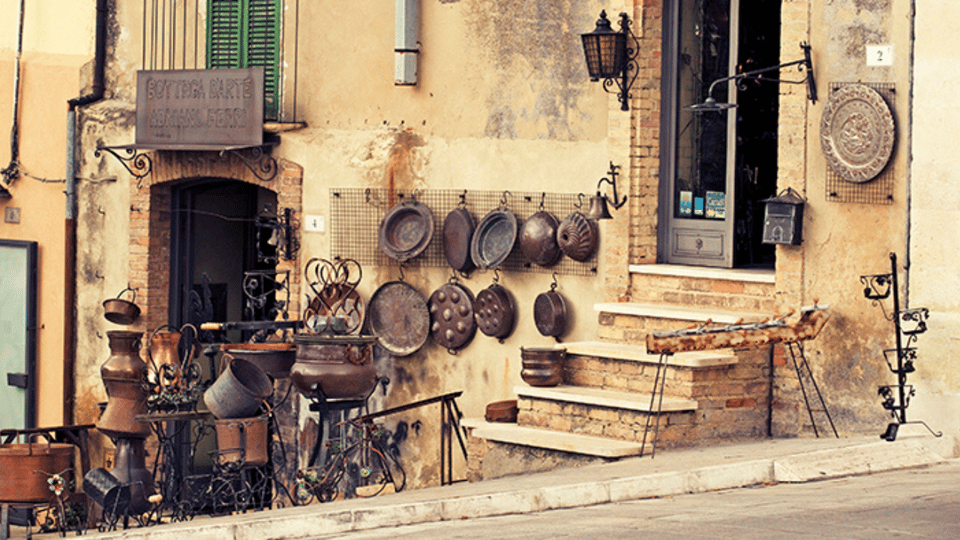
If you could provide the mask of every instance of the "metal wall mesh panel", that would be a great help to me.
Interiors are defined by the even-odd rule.
[[[443,252],[443,223],[447,214],[463,202],[478,224],[489,211],[505,206],[517,216],[519,228],[523,221],[542,209],[553,214],[561,221],[582,203],[581,211],[586,212],[589,198],[581,194],[567,194],[534,192],[442,190],[408,191],[390,191],[378,188],[338,188],[330,190],[330,223],[331,257],[352,258],[362,265],[383,266],[400,266],[399,262],[387,256],[378,246],[378,234],[380,223],[388,211],[396,204],[413,199],[427,206],[434,216],[434,231],[432,240],[423,253],[403,263],[405,267],[449,267]],[[597,275],[597,253],[583,263],[563,256],[554,265],[543,267],[531,263],[522,253],[516,241],[512,252],[499,267],[502,271],[556,273],[560,275]]]

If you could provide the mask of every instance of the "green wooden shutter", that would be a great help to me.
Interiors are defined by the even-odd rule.
[[[228,68],[264,67],[264,115],[266,120],[277,120],[279,116],[280,40],[280,12],[282,0],[208,0],[207,69]]]

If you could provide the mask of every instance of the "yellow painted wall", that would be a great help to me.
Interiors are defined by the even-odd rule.
[[[62,417],[64,300],[63,296],[65,199],[63,195],[65,172],[67,100],[79,95],[79,68],[91,59],[93,43],[94,4],[86,2],[62,2],[54,0],[26,1],[21,62],[21,93],[19,107],[19,164],[29,176],[23,176],[9,188],[14,198],[0,201],[0,212],[5,207],[20,208],[20,224],[0,223],[0,238],[35,241],[39,244],[38,353],[38,425],[47,426],[73,422]],[[10,164],[10,138],[12,122],[14,71],[19,1],[1,0],[0,5],[0,162],[4,168]],[[49,184],[38,179],[53,180]]]

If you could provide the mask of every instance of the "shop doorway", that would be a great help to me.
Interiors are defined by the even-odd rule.
[[[667,263],[722,267],[774,267],[774,247],[762,244],[763,199],[776,194],[777,170],[778,83],[752,80],[718,85],[712,96],[719,102],[737,103],[739,107],[718,112],[693,112],[684,107],[705,101],[711,83],[724,77],[780,63],[780,0],[672,0],[664,3],[664,22],[661,139],[661,197],[660,260]],[[775,70],[767,77],[777,79]]]
[[[259,314],[250,312],[244,289],[244,276],[251,271],[273,270],[275,263],[265,259],[275,258],[275,246],[271,245],[269,237],[257,232],[257,216],[265,209],[276,209],[276,193],[248,183],[215,179],[207,179],[176,186],[172,192],[170,322],[178,327],[186,323],[243,321],[256,319]],[[241,342],[248,340],[247,334],[237,331],[214,336],[215,341]]]

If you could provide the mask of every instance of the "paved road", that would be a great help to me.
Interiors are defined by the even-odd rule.
[[[802,484],[784,484],[603,505],[533,514],[436,523],[319,537],[315,539],[340,538],[347,540],[389,539],[393,540],[506,539],[530,540],[575,538],[585,540],[636,538],[676,539],[705,538],[739,539],[824,538],[862,539],[913,538],[950,539],[960,538],[960,459],[925,469],[900,471]]]

